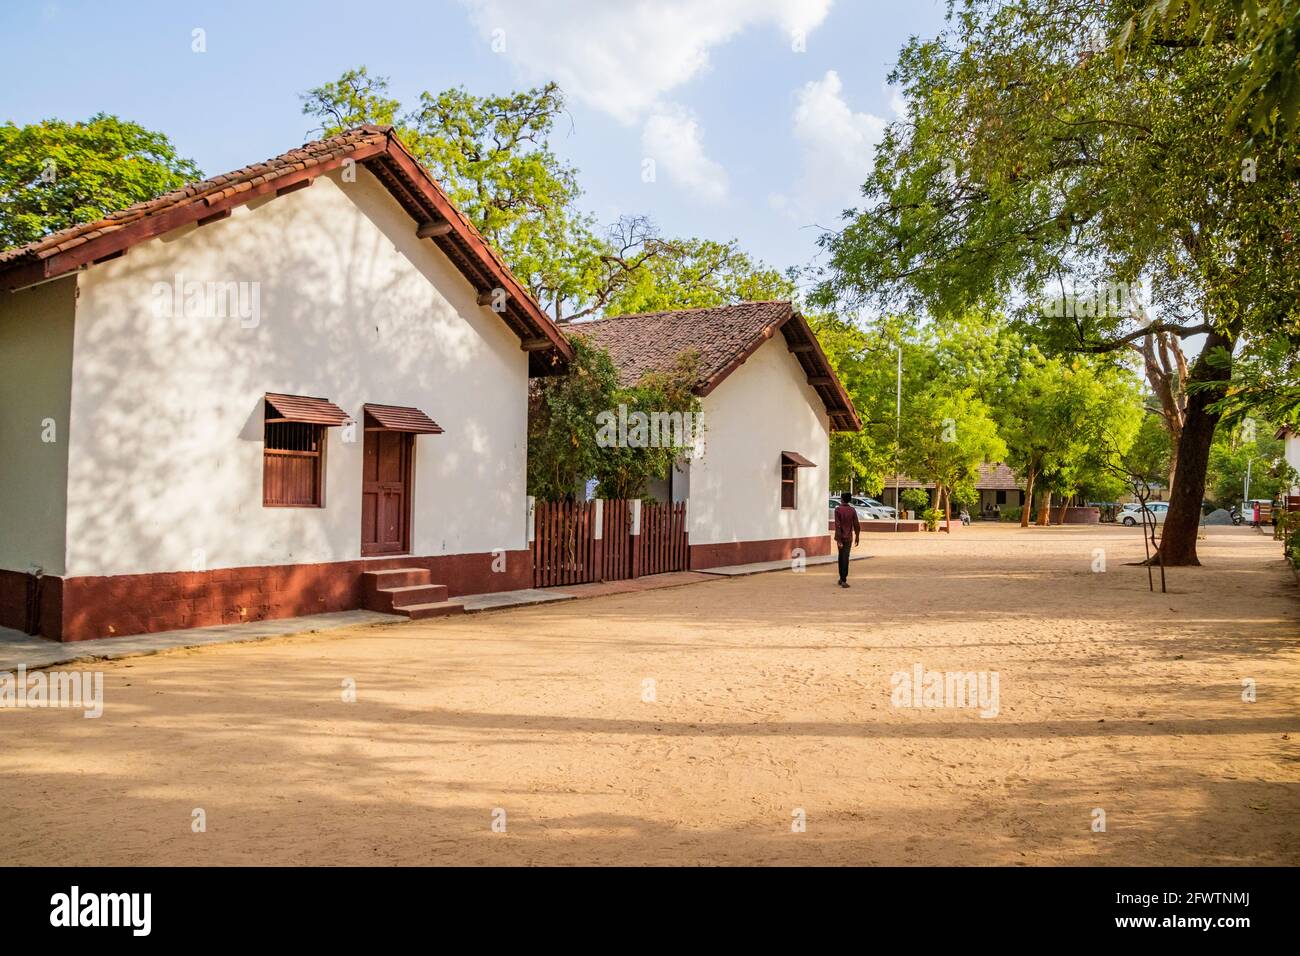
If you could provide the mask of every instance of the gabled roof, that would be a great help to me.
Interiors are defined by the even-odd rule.
[[[851,401],[822,350],[805,318],[788,301],[745,302],[730,306],[635,314],[569,325],[565,329],[588,338],[608,352],[617,368],[622,385],[633,385],[648,371],[670,371],[680,353],[693,350],[698,353],[700,376],[695,389],[697,395],[708,395],[778,331],[826,407],[832,430],[855,431],[862,427]]]
[[[975,482],[975,489],[980,490],[1024,490],[1025,484],[1023,480],[1017,478],[1013,470],[1004,463],[998,462],[979,464],[979,475]],[[933,488],[933,482],[921,482],[906,476],[890,476],[884,480],[884,488]]]
[[[372,172],[411,216],[418,234],[435,243],[485,298],[497,287],[507,292],[505,311],[499,315],[521,339],[521,348],[530,353],[530,375],[547,374],[572,357],[571,347],[554,322],[544,313],[484,238],[388,126],[362,126],[303,146],[260,163],[196,183],[120,210],[98,220],[61,230],[26,245],[0,251],[0,291],[12,290],[67,274],[124,253],[130,247],[186,225],[222,219],[233,208],[260,197],[280,195],[310,185],[315,177],[353,161]]]

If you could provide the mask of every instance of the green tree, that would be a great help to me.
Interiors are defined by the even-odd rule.
[[[654,416],[662,416],[666,422],[681,421],[681,426],[672,434],[667,427],[660,430],[659,443],[604,444],[600,449],[594,476],[598,482],[597,493],[601,498],[627,499],[643,497],[650,479],[666,477],[677,460],[691,453],[691,448],[675,442],[693,443],[703,435],[696,428],[701,405],[693,391],[699,379],[699,354],[689,350],[680,354],[671,369],[646,373],[633,387],[619,388],[614,392],[610,413],[624,405],[629,416],[640,414],[651,423],[653,436]]]
[[[790,300],[795,298],[795,285],[791,277],[756,260],[740,249],[738,241],[719,242],[705,239],[679,239],[662,241],[657,255],[649,259],[633,278],[614,294],[603,310],[607,316],[689,308],[716,307],[750,301]]]
[[[1136,380],[1130,371],[1091,358],[1048,358],[1031,347],[998,407],[1001,432],[1008,445],[1008,461],[1026,481],[1026,506],[1021,513],[1021,526],[1027,528],[1033,503],[1039,500],[1038,524],[1049,524],[1052,494],[1060,495],[1063,508],[1072,496],[1090,487],[1112,490],[1110,460],[1129,451],[1144,415]]]
[[[1288,490],[1295,483],[1295,471],[1286,463],[1284,442],[1275,437],[1277,426],[1261,420],[1246,419],[1239,427],[1220,429],[1211,451],[1206,497],[1218,507],[1226,507],[1241,500],[1245,493],[1245,479],[1249,469],[1251,498],[1270,499]]]
[[[1300,136],[1300,69],[1300,0],[1151,0],[1125,23],[1116,39],[1115,48],[1124,56],[1133,44],[1159,45],[1178,44],[1189,45],[1218,44],[1228,48],[1237,59],[1224,94],[1226,119],[1229,124],[1241,123],[1254,135],[1266,138],[1282,137],[1294,143]]]
[[[11,122],[0,126],[0,248],[23,245],[54,231],[101,218],[109,213],[173,190],[202,177],[198,168],[188,159],[181,158],[167,136],[102,112],[85,122],[69,123],[53,119],[22,127]]]
[[[671,464],[690,449],[668,442],[670,437],[688,442],[699,433],[686,427],[686,415],[699,415],[700,403],[694,392],[699,376],[698,354],[684,352],[669,370],[648,373],[632,386],[620,386],[615,366],[607,354],[576,331],[568,337],[576,353],[567,375],[534,379],[530,384],[528,471],[528,493],[544,500],[563,500],[580,493],[585,482],[594,477],[598,482],[598,495],[604,498],[634,498],[642,496],[650,479],[666,477]],[[624,417],[635,422],[639,413],[648,424],[655,413],[683,426],[670,436],[661,430],[656,444],[649,428],[639,436],[633,426],[624,436],[606,434],[606,421],[618,417],[622,405]]]
[[[1016,311],[1050,349],[1113,354],[1154,333],[1205,337],[1203,350],[1190,369],[1171,505],[1158,559],[1167,564],[1198,564],[1195,545],[1210,445],[1238,343],[1295,327],[1300,308],[1300,244],[1291,241],[1300,223],[1295,154],[1280,147],[1261,148],[1243,164],[1247,134],[1222,122],[1222,98],[1242,51],[1239,45],[1142,46],[1121,60],[1103,51],[1138,6],[1135,0],[1101,4],[1079,0],[966,0],[953,4],[949,30],[942,38],[909,42],[890,81],[905,88],[909,116],[886,131],[860,209],[850,212],[844,229],[822,237],[830,262],[817,296],[820,303],[916,310],[943,323],[976,307],[1023,303]],[[1150,302],[1133,292],[1142,281],[1151,289]]]
[[[302,95],[302,112],[318,120],[320,134],[329,135],[366,123],[393,125],[403,142],[431,172],[449,196],[499,252],[536,299],[558,322],[597,312],[664,248],[650,222],[643,217],[625,217],[603,230],[579,206],[581,192],[575,167],[562,161],[550,146],[550,137],[565,108],[564,96],[555,83],[505,95],[476,96],[461,88],[423,94],[409,111],[388,95],[389,79],[372,75],[364,65]]]
[[[529,398],[527,484],[529,494],[545,500],[563,500],[577,493],[582,483],[601,469],[601,450],[595,440],[597,417],[603,412],[616,407],[615,396],[618,390],[617,372],[608,354],[580,336],[569,336],[575,355],[567,374],[531,379]]]
[[[936,505],[947,520],[951,520],[951,504],[954,499],[968,502],[976,499],[975,483],[981,463],[1003,460],[1008,449],[1000,437],[990,409],[970,388],[955,388],[950,381],[933,382],[908,400],[903,427],[900,460],[905,473],[918,480],[935,483]]]

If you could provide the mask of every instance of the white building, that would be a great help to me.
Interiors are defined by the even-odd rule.
[[[703,410],[703,449],[680,463],[653,493],[662,500],[686,501],[690,567],[694,569],[770,560],[789,560],[797,548],[809,556],[831,553],[827,519],[830,475],[830,432],[861,428],[849,397],[828,362],[806,320],[787,302],[755,302],[726,307],[640,314],[575,324],[567,328],[590,339],[610,354],[625,385],[635,384],[647,371],[669,370],[684,351],[698,353],[699,380],[696,388]]]
[[[0,254],[0,625],[76,640],[375,605],[363,571],[417,569],[387,583],[422,588],[397,601],[436,613],[450,595],[530,587],[525,478],[528,378],[563,370],[572,349],[480,236],[388,128],[363,127]]]
[[[1283,440],[1285,444],[1284,456],[1287,464],[1300,473],[1300,432],[1295,425],[1283,425],[1274,436],[1279,440]],[[1295,496],[1300,495],[1300,486],[1292,486],[1288,494]]]

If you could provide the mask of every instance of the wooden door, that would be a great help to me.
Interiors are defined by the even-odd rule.
[[[362,555],[399,554],[409,552],[409,525],[413,455],[413,436],[409,433],[367,429],[364,434],[364,454],[362,492]]]

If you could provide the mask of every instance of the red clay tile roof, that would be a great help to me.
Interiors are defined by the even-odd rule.
[[[788,345],[826,406],[833,430],[859,430],[861,425],[853,405],[827,360],[806,320],[787,301],[746,302],[722,307],[644,313],[571,324],[565,329],[588,338],[610,353],[624,386],[633,384],[649,371],[669,371],[681,353],[694,350],[699,354],[700,372],[696,394],[707,395],[780,329]]]
[[[421,434],[441,434],[445,431],[423,411],[414,407],[365,404],[363,408],[365,413],[380,426],[389,430]]]
[[[1016,478],[1014,471],[1009,466],[1000,463],[987,463],[979,465],[979,476],[974,484],[977,490],[1024,490],[1024,481]],[[902,476],[897,479],[897,487],[902,489],[915,488],[929,488],[934,486],[932,482],[923,483],[906,476]],[[892,476],[885,479],[884,484],[886,488],[896,487],[896,479]]]
[[[51,279],[120,254],[132,246],[193,222],[215,218],[259,196],[274,195],[309,184],[317,176],[353,161],[372,171],[418,224],[444,220],[452,224],[449,233],[432,239],[482,294],[501,287],[508,293],[507,307],[501,318],[521,337],[521,347],[529,351],[531,374],[544,374],[573,355],[562,333],[517,280],[500,257],[387,126],[362,126],[303,146],[259,163],[202,181],[112,213],[102,219],[61,230],[26,245],[0,251],[0,292]]]

